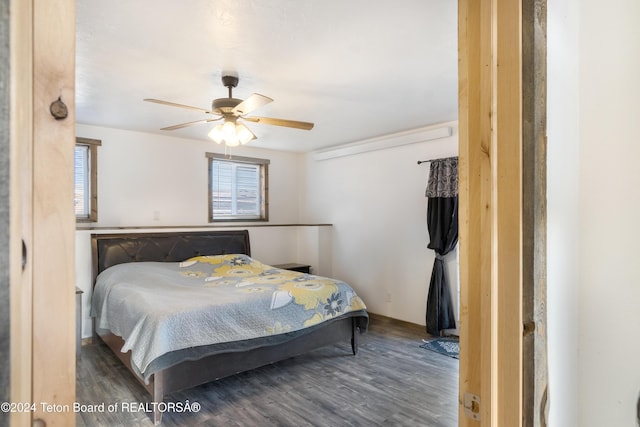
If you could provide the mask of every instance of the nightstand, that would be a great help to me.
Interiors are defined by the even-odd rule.
[[[306,264],[290,263],[285,263],[287,264],[282,264],[274,265],[272,266],[281,269],[294,271],[304,273],[310,274],[311,270],[311,266]]]

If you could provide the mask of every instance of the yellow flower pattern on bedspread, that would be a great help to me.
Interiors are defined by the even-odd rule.
[[[341,293],[338,286],[340,282],[334,279],[286,270],[278,269],[241,254],[205,256],[195,257],[180,263],[183,276],[200,280],[204,286],[235,286],[240,292],[272,292],[271,310],[277,310],[293,303],[303,307],[308,311],[310,316],[304,323],[305,328],[347,312],[367,309],[364,302],[351,290]],[[278,323],[272,327],[267,327],[265,332],[271,334],[288,330],[291,326]]]

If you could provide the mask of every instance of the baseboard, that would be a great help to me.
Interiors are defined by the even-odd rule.
[[[405,328],[416,330],[425,333],[425,326],[401,320],[378,314],[374,313],[368,312],[371,321],[380,324],[388,324]]]

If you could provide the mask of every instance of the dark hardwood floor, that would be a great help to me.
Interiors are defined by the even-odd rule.
[[[266,426],[408,426],[457,427],[458,360],[419,348],[424,333],[419,329],[375,316],[371,321],[369,331],[361,337],[359,354],[353,357],[349,343],[326,347],[301,356],[167,396],[164,401],[188,407],[186,412],[170,411],[164,413],[162,426],[237,426],[241,427]],[[146,392],[102,343],[82,346],[82,358],[78,361],[77,402],[83,405],[97,405],[92,412],[77,413],[77,426],[151,426],[149,397]]]

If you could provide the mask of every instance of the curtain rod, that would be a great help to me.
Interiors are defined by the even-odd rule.
[[[456,158],[458,157],[456,156],[450,156],[452,157],[447,157],[434,159],[426,160],[421,160],[417,161],[418,166],[419,165],[423,163],[427,163],[432,162],[449,159]]]

